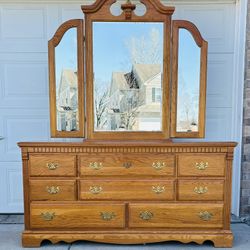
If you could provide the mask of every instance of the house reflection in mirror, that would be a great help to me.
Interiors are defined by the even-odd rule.
[[[64,35],[59,45],[55,48],[56,82],[56,101],[57,123],[57,131],[74,131],[79,130],[79,125],[78,102],[78,88],[77,65],[77,32],[76,28],[70,28]]]
[[[93,22],[93,53],[94,83],[95,131],[161,131],[162,121],[162,85],[163,51],[163,23],[127,23],[121,22],[117,23],[99,22]]]

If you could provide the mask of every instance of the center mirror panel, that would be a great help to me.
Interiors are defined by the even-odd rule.
[[[159,22],[93,22],[93,64],[94,126],[94,131],[103,131],[114,132],[125,131],[129,132],[146,131],[162,131],[162,102],[163,58],[163,36],[164,24]]]

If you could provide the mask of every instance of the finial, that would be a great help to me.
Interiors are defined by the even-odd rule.
[[[126,3],[121,5],[121,9],[123,10],[125,14],[125,18],[127,19],[131,19],[132,13],[135,9],[136,7],[136,5],[134,4],[132,4],[130,0],[127,0]]]

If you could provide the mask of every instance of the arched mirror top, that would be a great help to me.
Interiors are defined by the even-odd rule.
[[[84,92],[83,83],[84,65],[83,60],[84,56],[83,51],[84,50],[83,43],[83,20],[79,19],[74,19],[65,22],[59,27],[52,38],[48,43],[49,65],[50,95],[50,111],[51,133],[51,137],[84,137]]]
[[[53,37],[49,42],[49,56],[51,123],[51,131],[52,137],[85,137],[89,139],[124,139],[133,140],[183,138],[201,138],[205,136],[206,87],[207,67],[207,43],[196,26],[191,22],[184,20],[171,20],[175,7],[164,6],[160,0],[97,0],[93,4],[81,6],[85,18],[66,21],[60,26]],[[75,89],[69,82],[67,90],[73,90],[66,95],[66,91],[60,91],[59,84],[65,70],[61,72],[60,77],[57,72],[65,58],[71,54],[75,54],[74,65],[71,70],[77,83]],[[76,44],[70,48],[63,45],[73,33],[75,37]],[[60,59],[60,54],[64,55],[64,59]],[[67,62],[63,67],[67,67]]]
[[[178,30],[181,29],[186,29],[193,37],[197,45],[197,46],[201,47],[205,45],[207,43],[202,36],[196,25],[195,26],[192,22],[185,20],[174,20],[173,23],[173,32],[175,33],[174,36],[177,35],[178,37]]]
[[[171,117],[171,137],[188,138],[201,138],[205,137],[205,122],[206,100],[206,89],[207,67],[207,42],[204,40],[196,26],[191,22],[184,20],[175,20],[173,23],[173,40],[172,83],[172,94]]]
[[[82,10],[86,15],[86,17],[95,18],[103,19],[108,20],[114,20],[114,16],[116,21],[120,20],[135,21],[149,21],[158,20],[167,15],[172,15],[175,9],[174,7],[168,7],[163,5],[160,1],[156,0],[146,0],[134,1],[126,0],[128,1],[105,0],[97,0],[94,4],[90,5],[82,5]],[[112,14],[112,6],[115,4],[119,5],[121,10],[119,15],[116,16]],[[136,10],[136,9],[142,7],[139,5],[144,5],[145,10],[144,15],[140,16]]]

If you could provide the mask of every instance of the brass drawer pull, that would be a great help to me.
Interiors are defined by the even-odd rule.
[[[152,191],[157,194],[161,194],[161,193],[165,192],[165,186],[152,186]]]
[[[164,162],[153,162],[152,167],[156,169],[156,170],[160,170],[164,168],[166,165],[166,163]]]
[[[48,169],[51,170],[56,170],[59,166],[59,164],[57,163],[51,162],[46,164]]]
[[[48,221],[52,221],[53,220],[55,216],[55,212],[44,212],[46,213],[41,213],[41,216],[43,220]]]
[[[199,215],[200,219],[205,220],[203,221],[208,221],[212,219],[213,215],[213,214],[207,211],[202,211],[204,212],[200,212]]]
[[[194,190],[195,193],[200,194],[204,194],[208,192],[208,188],[206,187],[198,186],[200,187],[195,187]]]
[[[51,194],[55,194],[59,193],[60,189],[58,186],[49,186],[51,187],[47,186],[46,188],[48,193]]]
[[[103,220],[109,221],[115,218],[116,216],[114,212],[100,212],[100,215]]]
[[[102,162],[90,162],[89,165],[89,167],[95,170],[98,170],[102,168],[103,166]]]
[[[89,191],[93,194],[97,194],[101,193],[103,189],[101,188],[103,187],[97,186],[90,186]]]
[[[206,170],[209,164],[207,163],[209,162],[199,162],[201,163],[196,162],[195,165],[198,170]]]
[[[131,167],[132,167],[132,162],[125,162],[124,164],[123,162],[123,167],[127,169]]]
[[[148,211],[143,211],[145,212],[141,212],[139,216],[142,220],[148,220],[152,219],[154,215],[153,214],[152,212]]]

